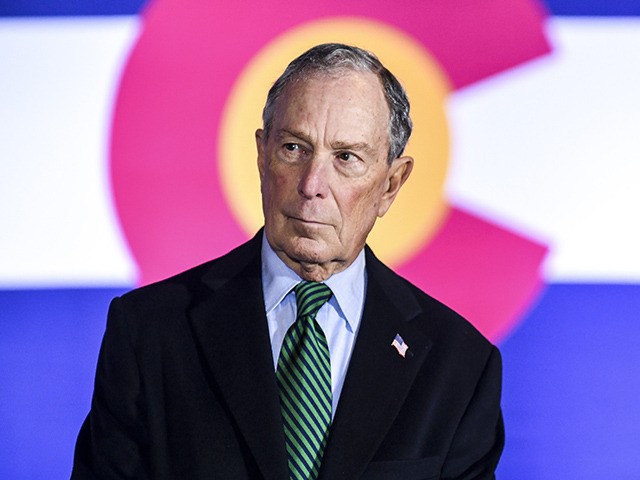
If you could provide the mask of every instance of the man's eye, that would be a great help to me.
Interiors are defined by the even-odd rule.
[[[346,161],[350,161],[355,160],[356,156],[349,152],[343,152],[337,155],[340,160]]]
[[[289,151],[295,151],[301,148],[300,147],[298,144],[294,143],[288,143],[284,145],[284,148]]]

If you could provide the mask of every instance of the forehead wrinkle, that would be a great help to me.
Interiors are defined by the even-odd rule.
[[[337,140],[330,143],[331,150],[347,150],[357,152],[365,152],[369,154],[373,154],[377,151],[368,142],[354,142]],[[313,144],[309,135],[301,131],[285,128],[281,128],[276,132],[276,136],[279,140],[288,135],[289,135],[310,144]]]
[[[330,143],[331,149],[340,150],[361,151],[371,153],[375,152],[375,149],[371,145],[366,142],[357,142],[339,141],[335,141]]]
[[[312,146],[318,142],[333,150],[347,150],[364,153],[369,156],[378,156],[378,139],[388,148],[389,122],[379,131],[371,132],[377,138],[362,138],[361,133],[355,130],[356,138],[342,136],[345,132],[342,124],[345,114],[341,110],[338,118],[334,118],[336,105],[333,101],[333,83],[352,75],[356,76],[352,83],[360,84],[374,73],[349,71],[337,75],[317,74],[288,84],[277,103],[275,118],[279,124],[275,129],[275,137],[279,139],[290,135]],[[377,77],[377,88],[372,93],[380,97],[381,105],[376,105],[382,109],[377,117],[388,115],[390,111]],[[354,112],[355,118],[360,119],[365,113],[360,103],[353,104],[350,94],[342,107]],[[367,98],[367,103],[379,103],[372,98]],[[312,97],[307,89],[312,87],[314,92]],[[347,130],[352,129],[352,125],[346,124]],[[326,79],[327,85],[322,85]],[[371,85],[365,85],[367,90]],[[321,101],[327,97],[327,102]],[[312,105],[308,103],[313,99]]]
[[[282,138],[288,135],[295,137],[306,142],[311,143],[309,135],[301,131],[293,129],[287,128],[279,128],[276,134],[277,138]]]

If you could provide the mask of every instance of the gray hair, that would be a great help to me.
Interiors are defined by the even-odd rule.
[[[390,111],[389,130],[389,146],[388,163],[402,155],[412,131],[412,122],[409,114],[410,106],[405,90],[398,80],[380,61],[374,54],[360,48],[336,43],[328,43],[315,46],[304,53],[291,62],[269,91],[263,113],[263,122],[264,138],[268,137],[273,121],[277,101],[288,84],[303,77],[307,74],[320,73],[333,73],[345,70],[371,72],[379,78]]]

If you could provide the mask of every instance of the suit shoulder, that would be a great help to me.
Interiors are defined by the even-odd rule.
[[[381,287],[402,313],[405,318],[412,318],[412,323],[417,323],[419,328],[431,338],[443,344],[482,351],[488,353],[494,347],[475,327],[472,323],[450,307],[433,297],[411,282],[393,271],[377,259],[369,249],[368,254],[367,265],[371,276],[381,283]]]
[[[216,288],[252,265],[256,265],[259,273],[259,242],[254,239],[236,248],[224,255],[196,266],[172,276],[154,283],[134,289],[121,296],[118,300],[123,308],[140,317],[151,316],[158,318],[168,317],[172,312],[184,312],[189,306],[199,302],[212,295]]]
[[[439,336],[447,338],[452,337],[472,343],[488,348],[492,346],[482,333],[466,318],[450,307],[441,302],[406,280],[402,279],[409,285],[421,306],[424,313],[425,320]]]

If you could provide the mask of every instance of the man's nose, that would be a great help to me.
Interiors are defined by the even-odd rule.
[[[328,186],[330,161],[322,158],[315,154],[306,164],[302,170],[298,188],[299,194],[307,199],[311,199],[315,197],[324,198],[328,195],[329,189],[329,184]]]

